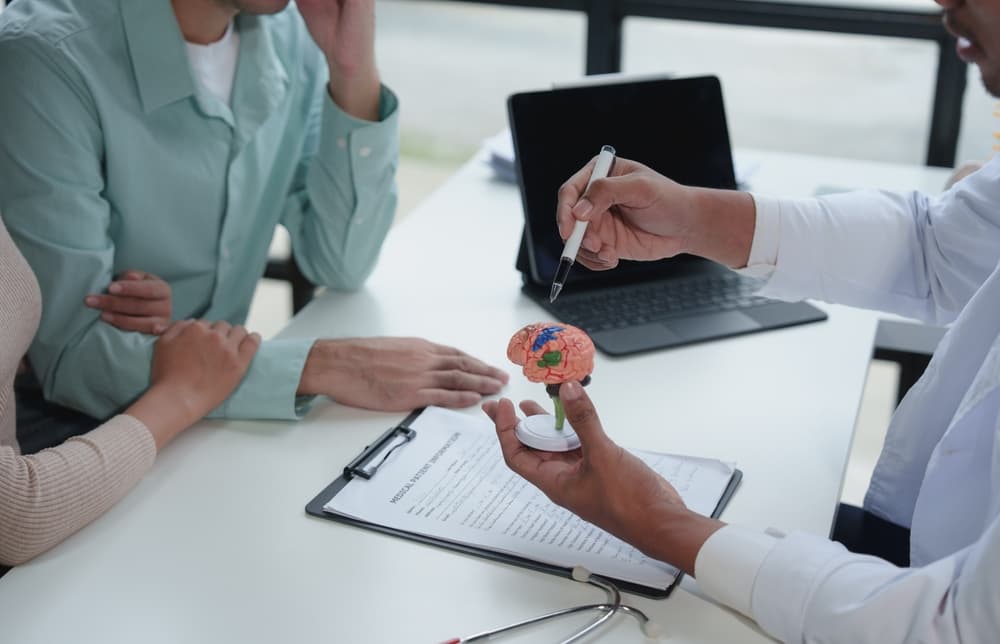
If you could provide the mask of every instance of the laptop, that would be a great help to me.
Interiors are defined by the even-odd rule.
[[[557,189],[606,144],[614,146],[619,156],[637,160],[682,184],[735,190],[736,183],[720,82],[715,76],[630,81],[514,94],[507,101],[525,222],[517,266],[523,276],[523,291],[560,320],[586,330],[600,350],[609,355],[621,356],[823,320],[827,315],[807,302],[786,303],[754,295],[761,283],[739,275],[711,261],[687,255],[651,262],[624,261],[610,271],[591,271],[577,262],[555,304],[549,303],[549,290],[563,247],[555,222]]]

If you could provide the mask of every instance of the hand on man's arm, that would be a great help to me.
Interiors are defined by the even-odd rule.
[[[110,283],[105,293],[92,294],[85,297],[84,301],[87,306],[101,311],[100,319],[122,330],[158,335],[162,334],[172,322],[172,292],[169,284],[155,275],[137,270],[127,270]]]

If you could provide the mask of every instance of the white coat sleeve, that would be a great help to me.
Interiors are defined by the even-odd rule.
[[[900,193],[866,191],[804,199],[776,199],[754,194],[758,217],[768,221],[767,229],[776,229],[778,237],[773,270],[761,294],[788,300],[811,298],[896,313],[936,323],[950,323],[1000,261],[1000,157],[936,198],[918,192]]]
[[[915,642],[979,644],[996,643],[1000,637],[1000,518],[989,525],[977,542],[950,556],[919,568],[900,568],[874,557],[853,554],[836,542],[803,533],[793,533],[783,538],[763,537],[761,532],[728,525],[711,536],[698,554],[695,571],[698,584],[708,595],[751,616],[766,632],[784,642],[836,644],[888,644]]]

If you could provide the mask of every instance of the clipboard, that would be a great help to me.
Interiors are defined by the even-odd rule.
[[[307,514],[315,517],[387,534],[485,559],[571,579],[573,569],[472,545],[450,541],[429,535],[413,532],[327,511],[324,506],[355,478],[369,479],[375,476],[381,466],[395,450],[403,448],[416,435],[416,431],[410,427],[425,409],[421,408],[413,412],[397,425],[389,429],[344,467],[343,472],[308,503],[305,508]],[[668,597],[685,575],[680,571],[666,588],[653,587],[601,575],[623,590],[646,597],[661,599]],[[711,515],[712,518],[718,518],[741,483],[742,471],[734,467],[731,477]]]

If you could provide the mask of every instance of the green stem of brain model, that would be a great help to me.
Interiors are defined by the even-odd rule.
[[[562,431],[565,421],[565,412],[561,400],[558,395],[551,396],[554,405],[555,413],[555,429],[558,431]]]

